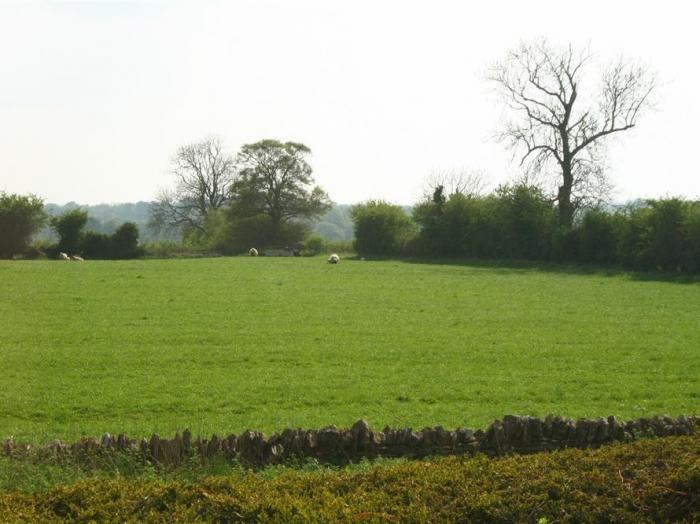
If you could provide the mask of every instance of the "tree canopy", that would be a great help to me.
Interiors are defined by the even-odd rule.
[[[312,175],[312,169],[307,160],[311,152],[305,144],[267,139],[251,144],[244,145],[236,158],[237,177],[230,187],[229,216],[234,221],[244,220],[251,224],[251,219],[258,217],[259,223],[269,223],[267,237],[275,238],[272,242],[285,242],[283,231],[289,229],[290,223],[304,221],[318,217],[330,208],[330,202],[325,191],[315,184]]]
[[[32,236],[42,225],[47,220],[43,208],[43,200],[33,195],[22,195],[0,192],[0,258],[11,258],[15,255],[21,253],[27,248]]]
[[[81,209],[75,209],[64,212],[62,215],[51,218],[51,225],[59,237],[58,249],[66,253],[73,254],[77,254],[80,250],[83,230],[88,221],[88,211]]]

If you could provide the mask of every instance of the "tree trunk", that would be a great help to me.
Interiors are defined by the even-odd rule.
[[[573,207],[571,201],[571,197],[573,181],[571,166],[571,161],[567,159],[562,167],[563,183],[558,189],[558,211],[559,227],[570,228],[573,223]]]

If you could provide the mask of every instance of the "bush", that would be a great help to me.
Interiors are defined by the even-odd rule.
[[[700,272],[700,202],[694,202],[686,206],[682,225],[684,242],[681,257],[681,265],[687,272],[694,273]]]
[[[439,186],[430,200],[420,203],[414,208],[413,217],[421,230],[414,245],[416,250],[427,256],[465,256],[499,258],[547,258],[551,255],[555,218],[554,208],[538,188],[526,185],[500,186],[492,196],[483,197],[453,193],[446,200]]]
[[[113,235],[108,235],[91,231],[86,233],[83,237],[81,244],[84,256],[88,258],[99,259],[129,259],[139,257],[143,255],[143,250],[138,247],[138,239],[139,235],[138,228],[134,223],[126,222],[120,226]]]
[[[620,223],[625,218],[620,215],[606,212],[600,209],[592,209],[585,214],[581,223],[578,236],[579,244],[579,260],[589,263],[600,264],[610,264],[619,263],[618,245],[620,241],[619,235],[621,230]]]
[[[522,184],[510,186],[502,186],[497,189],[496,194],[499,199],[499,213],[503,228],[501,239],[503,243],[503,250],[508,258],[543,259],[549,258],[552,253],[552,241],[555,230],[556,218],[555,209],[538,187]]]
[[[414,209],[413,218],[420,228],[419,239],[416,243],[417,249],[430,256],[448,256],[473,255],[476,247],[473,236],[478,214],[478,199],[457,193],[451,194],[446,201],[438,187],[431,200],[417,205]]]
[[[110,241],[111,245],[111,257],[117,259],[127,259],[136,258],[141,255],[138,246],[139,231],[135,223],[127,222],[119,227],[111,237]]]
[[[325,248],[325,243],[324,239],[317,235],[310,235],[305,241],[302,248],[301,253],[304,256],[314,256],[319,254],[323,252]]]
[[[110,236],[105,234],[89,231],[84,236],[82,242],[82,253],[86,258],[97,259],[107,259],[111,258],[111,245]]]
[[[238,217],[228,210],[209,214],[205,223],[207,230],[204,245],[208,248],[224,254],[238,254],[246,252],[253,247],[263,251],[267,249],[286,248],[292,250],[299,250],[303,248],[304,239],[308,233],[308,226],[300,222],[283,222],[275,226],[267,213],[246,217]]]
[[[384,255],[400,255],[411,238],[415,235],[416,229],[414,223],[401,207],[384,202],[371,200],[363,204],[353,206],[351,211],[355,233],[354,247],[359,254]]]
[[[27,248],[33,234],[39,230],[46,218],[43,208],[43,200],[33,195],[25,196],[0,192],[0,258],[11,258],[16,254],[24,252]]]
[[[80,209],[73,209],[51,219],[51,225],[59,237],[58,250],[70,254],[78,254],[81,250],[83,230],[88,220],[88,215],[87,211]]]
[[[668,271],[673,270],[680,270],[682,261],[683,247],[683,225],[684,203],[680,199],[675,198],[671,199],[648,201],[649,209],[645,216],[644,231],[642,238],[642,261],[645,267]]]
[[[628,207],[620,213],[621,220],[618,225],[618,243],[616,251],[616,257],[622,265],[634,269],[644,269],[643,258],[643,241],[645,230],[646,216],[649,211],[646,207]]]
[[[343,253],[347,254],[354,253],[354,241],[336,241],[332,242],[325,242],[325,249],[327,253]]]

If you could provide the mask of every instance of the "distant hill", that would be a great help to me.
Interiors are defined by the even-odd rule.
[[[312,232],[329,241],[352,241],[354,234],[352,221],[350,213],[351,205],[334,204],[330,210],[316,221],[312,222]]]

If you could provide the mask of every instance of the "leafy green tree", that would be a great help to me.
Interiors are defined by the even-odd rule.
[[[139,232],[138,228],[134,223],[126,222],[119,227],[111,237],[112,257],[116,259],[129,259],[139,257],[139,252],[138,246]]]
[[[16,254],[22,253],[28,246],[33,234],[39,230],[46,218],[43,208],[43,200],[33,195],[25,196],[0,192],[0,258],[11,258]]]
[[[238,176],[231,186],[230,197],[229,217],[233,222],[244,221],[252,228],[256,223],[260,226],[261,240],[256,244],[261,247],[263,241],[271,245],[288,245],[293,241],[302,240],[292,237],[291,233],[296,233],[298,228],[289,226],[293,223],[299,223],[318,217],[330,208],[330,202],[325,191],[314,184],[311,167],[306,160],[311,151],[305,144],[266,139],[252,144],[244,144],[236,159]]]
[[[58,249],[63,252],[70,254],[75,254],[81,251],[81,247],[83,230],[88,220],[88,214],[86,210],[80,209],[73,209],[51,219],[51,225],[58,235],[60,239],[58,245]]]
[[[352,215],[355,231],[355,248],[359,254],[388,255],[400,254],[406,245],[415,235],[416,227],[412,220],[400,206],[381,201],[371,200],[352,207]]]

